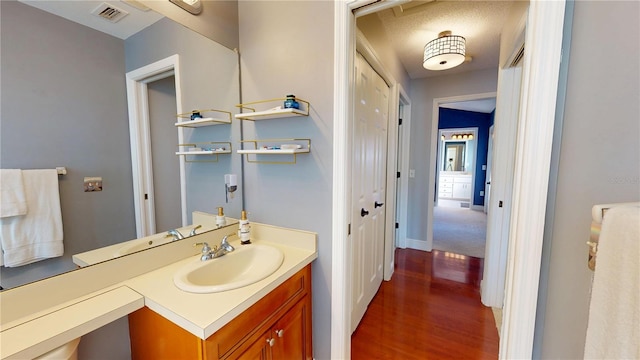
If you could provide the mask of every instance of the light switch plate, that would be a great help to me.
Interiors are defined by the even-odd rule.
[[[409,172],[409,176],[410,178],[414,178],[415,176],[415,169],[410,169]]]

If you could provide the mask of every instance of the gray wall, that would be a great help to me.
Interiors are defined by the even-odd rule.
[[[168,1],[148,0],[137,0],[157,12],[177,22],[182,24],[212,40],[217,42],[230,49],[238,48],[239,41],[238,30],[238,9],[237,0],[202,0],[202,12],[195,16]]]
[[[312,149],[310,154],[298,156],[298,162],[294,165],[245,164],[245,197],[250,220],[317,232],[319,256],[313,263],[313,320],[314,354],[316,359],[330,359],[331,268],[332,186],[333,80],[333,27],[334,3],[325,1],[289,2],[285,1],[251,2],[242,0],[239,4],[242,78],[242,97],[245,102],[283,97],[287,94],[293,94],[311,102],[310,117],[244,122],[244,139],[285,138],[296,137],[311,138]]]
[[[434,170],[430,168],[430,163],[433,99],[446,97],[466,95],[490,92],[495,92],[497,88],[497,68],[450,75],[445,75],[421,79],[411,80],[411,97],[412,101],[411,118],[410,156],[409,165],[410,169],[415,169],[415,178],[409,178],[408,225],[407,235],[410,245],[412,241],[426,241],[428,231],[432,231],[432,224],[427,224],[427,217],[429,205],[434,199],[428,199],[428,187],[429,177]]]
[[[1,1],[1,26],[1,137],[0,160],[2,168],[52,168],[66,165],[69,174],[59,177],[64,234],[65,256],[15,268],[1,268],[2,286],[10,287],[76,268],[71,259],[72,254],[135,238],[135,228],[132,195],[128,122],[124,70],[124,44],[121,40],[23,4],[12,1]],[[103,192],[83,193],[83,180],[84,176],[103,176]]]
[[[640,59],[639,24],[640,2],[599,2],[575,1],[564,119],[557,176],[557,188],[555,204],[550,204],[554,211],[553,228],[544,245],[550,247],[548,281],[540,283],[541,291],[546,291],[543,329],[538,329],[538,335],[542,337],[539,357],[546,359],[582,358],[587,324],[590,286],[592,273],[587,267],[587,247],[585,243],[589,236],[592,206],[596,204],[635,201],[640,201],[640,112],[638,100],[640,96]]]

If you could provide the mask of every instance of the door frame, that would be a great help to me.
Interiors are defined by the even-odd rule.
[[[433,169],[437,169],[437,162],[439,138],[439,111],[440,105],[453,102],[458,102],[480,100],[490,98],[496,98],[497,92],[487,92],[483,93],[437,98],[433,98],[431,137],[431,142],[429,166],[430,172],[428,182],[427,199],[428,203],[427,210],[427,229],[433,229],[433,216],[435,204],[437,200],[436,192],[437,178],[440,172]],[[427,230],[426,251],[432,251],[433,247],[433,230]],[[472,186],[475,180],[475,168],[474,166],[472,181]],[[471,207],[473,204],[473,186],[472,190]]]
[[[396,164],[396,168],[400,170],[401,175],[399,180],[396,178],[399,189],[399,195],[396,195],[396,220],[399,224],[396,242],[397,246],[403,249],[407,247],[407,230],[408,208],[408,192],[410,145],[411,113],[411,100],[404,90],[402,86],[398,84],[399,91],[397,96],[399,100],[398,109],[400,104],[403,106],[402,113],[397,118],[402,118],[401,133],[399,134],[400,142],[396,147],[401,154],[401,164]]]
[[[151,143],[147,83],[173,76],[175,80],[176,100],[176,108],[178,113],[182,113],[182,96],[180,74],[179,55],[176,54],[126,73],[126,81],[129,122],[134,204],[136,223],[136,232],[138,239],[156,233],[155,218],[155,211],[152,164],[151,159]],[[187,224],[186,197],[185,166],[184,156],[180,158],[181,212],[183,226]],[[183,135],[182,129],[178,129],[178,143],[183,143]]]
[[[525,62],[514,183],[514,203],[512,208],[511,229],[503,321],[500,343],[500,358],[529,358],[532,354],[544,225],[549,177],[549,170],[564,20],[565,0],[550,2],[533,0],[529,4],[526,41],[529,50],[525,54]],[[352,11],[367,5],[366,11],[379,10],[398,5],[394,2],[378,2],[374,0],[347,0],[334,2],[334,76],[333,189],[332,233],[331,320],[331,357],[349,359],[351,350],[350,337],[350,273],[348,244],[351,203],[350,198],[350,150],[351,140],[350,120],[353,113],[353,68],[355,53],[356,14]]]
[[[460,132],[467,133],[472,133],[475,141],[475,152],[473,160],[473,165],[471,173],[471,195],[469,203],[469,210],[475,209],[473,204],[475,187],[477,159],[478,155],[478,141],[479,127],[469,126],[468,127],[454,128],[438,128],[437,138],[437,152],[436,165],[434,173],[436,178],[435,182],[434,197],[434,207],[438,205],[440,199],[438,195],[439,191],[439,178],[444,159],[446,155],[443,148],[446,144],[447,141],[443,141],[441,138],[443,131],[450,131],[453,129]],[[463,140],[465,143],[465,150],[466,152],[467,140]]]

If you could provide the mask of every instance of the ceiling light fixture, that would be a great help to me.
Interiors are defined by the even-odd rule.
[[[183,9],[195,15],[200,14],[202,11],[202,4],[200,0],[168,0]]]
[[[450,69],[459,65],[465,61],[466,40],[464,37],[456,35],[451,35],[451,31],[444,31],[438,34],[438,38],[431,41],[425,45],[424,49],[423,68],[430,70],[443,70]]]

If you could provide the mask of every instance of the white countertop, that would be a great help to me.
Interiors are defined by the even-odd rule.
[[[143,295],[145,299],[145,305],[154,311],[202,339],[206,339],[238,315],[247,309],[294,274],[317,258],[316,234],[258,224],[252,224],[252,243],[269,245],[279,248],[284,254],[284,260],[281,266],[272,274],[266,278],[253,284],[236,289],[217,293],[197,294],[182,291],[174,285],[173,276],[181,267],[188,263],[200,261],[198,255],[183,260],[125,282],[127,286]],[[239,241],[229,241],[234,247],[240,247]]]

